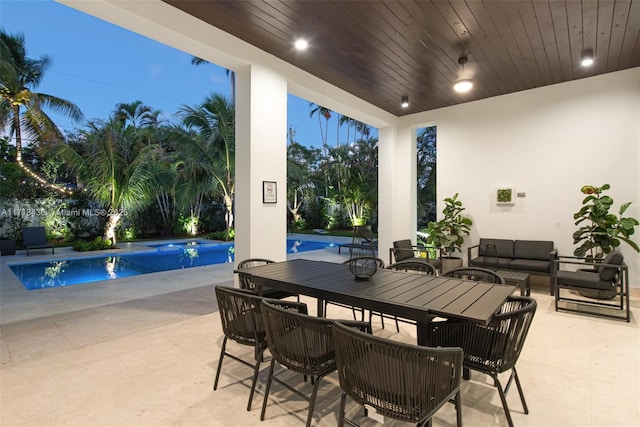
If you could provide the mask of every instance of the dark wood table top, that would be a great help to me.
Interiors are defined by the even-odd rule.
[[[503,303],[515,290],[515,286],[503,285],[435,276],[428,276],[383,269],[378,271],[370,281],[355,280],[347,265],[335,263],[302,259],[298,259],[240,270],[236,272],[249,276],[252,281],[258,285],[317,298],[317,299],[343,303],[414,320],[420,323],[428,323],[433,316],[463,319],[480,323],[487,324]]]

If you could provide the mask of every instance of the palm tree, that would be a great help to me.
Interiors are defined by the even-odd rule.
[[[235,106],[235,72],[226,68],[226,74],[228,78],[229,76],[230,82],[230,87],[231,101]],[[199,57],[193,56],[191,60],[192,65],[196,65],[197,66],[205,64],[209,64],[210,62]]]
[[[353,226],[364,224],[367,218],[374,214],[377,204],[377,171],[378,167],[377,144],[377,139],[373,138],[360,140],[348,147],[335,148],[332,153],[335,157],[333,169],[337,171],[337,178],[339,185],[338,197],[341,205],[347,212]]]
[[[189,191],[193,192],[197,187],[201,192],[205,187],[209,193],[221,195],[225,209],[225,216],[227,240],[233,223],[233,210],[235,191],[235,181],[234,177],[235,163],[235,118],[233,105],[223,95],[215,94],[206,98],[202,104],[195,106],[184,106],[179,109],[178,114],[182,120],[183,128],[176,128],[176,146],[183,150],[188,159],[185,163],[181,172],[183,177],[190,177],[197,185]]]
[[[310,118],[317,114],[321,133],[321,137],[323,146],[327,146],[328,132],[328,122],[331,117],[331,110],[325,107],[320,106],[313,103],[309,103],[311,109],[310,114]],[[322,120],[323,116],[325,120],[325,125],[323,131]]]
[[[136,213],[147,205],[152,195],[151,189],[171,182],[172,176],[149,158],[157,147],[146,145],[135,138],[135,133],[129,128],[125,128],[119,119],[112,117],[108,122],[96,121],[88,123],[88,130],[84,131],[85,145],[81,150],[76,150],[67,144],[59,143],[52,148],[52,153],[66,161],[67,167],[77,175],[79,183],[86,188],[94,199],[102,203],[107,218],[103,238],[111,240],[114,247],[116,243],[115,231],[124,213]]]
[[[302,218],[300,211],[305,201],[308,197],[308,192],[316,187],[315,186],[310,177],[310,171],[305,166],[298,163],[290,158],[287,159],[287,207],[292,216],[292,222],[295,224],[299,222]]]
[[[51,142],[61,141],[63,137],[61,132],[50,117],[43,111],[44,107],[65,115],[76,121],[82,120],[83,116],[79,108],[69,101],[51,95],[40,93],[34,91],[39,85],[50,63],[49,57],[43,56],[38,59],[27,58],[25,40],[23,34],[11,35],[0,29],[0,127],[10,129],[10,136],[15,136],[16,152],[16,162],[31,175],[44,183],[44,179],[36,175],[22,163],[22,148],[24,136],[30,142],[36,144],[44,141]]]
[[[347,127],[347,133],[345,141],[347,143],[349,143],[350,133],[351,129],[353,125],[354,119],[351,118],[345,115],[342,115],[339,120],[338,123],[338,127],[342,127],[345,123]]]
[[[125,126],[129,125],[135,128],[141,128],[150,126],[158,121],[157,117],[160,113],[159,109],[155,111],[150,107],[145,105],[139,100],[129,103],[120,103],[116,105],[115,114],[115,118],[121,121]]]

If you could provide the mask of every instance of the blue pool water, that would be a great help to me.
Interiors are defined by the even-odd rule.
[[[154,251],[113,255],[105,255],[83,258],[59,259],[35,263],[10,265],[10,268],[28,290],[65,286],[126,277],[157,272],[231,262],[234,260],[234,248],[233,243],[215,243],[204,241],[195,241],[183,243],[166,243],[149,246],[155,249]],[[288,254],[335,247],[337,243],[307,241],[287,239]]]

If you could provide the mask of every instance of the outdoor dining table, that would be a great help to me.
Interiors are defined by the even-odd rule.
[[[297,259],[254,267],[235,271],[239,274],[245,275],[256,284],[259,294],[262,286],[316,298],[317,302],[317,316],[324,316],[324,301],[337,302],[416,321],[418,344],[429,345],[429,324],[434,316],[455,319],[461,319],[487,325],[503,303],[516,290],[515,286],[436,276],[422,275],[392,270],[379,269],[370,280],[358,280],[350,273],[348,265],[328,262],[303,259]]]

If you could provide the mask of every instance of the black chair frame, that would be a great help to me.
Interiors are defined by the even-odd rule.
[[[499,284],[505,284],[504,278],[494,271],[488,269],[477,267],[459,267],[440,274],[440,276],[447,277],[481,281]]]
[[[250,411],[255,390],[260,366],[264,359],[264,352],[267,348],[266,336],[260,313],[260,302],[263,298],[248,290],[222,286],[216,286],[215,291],[224,335],[213,387],[216,391],[225,356],[253,369],[253,375],[251,385],[251,389],[246,411]],[[227,351],[227,344],[229,339],[241,345],[254,347],[254,365]],[[292,301],[278,301],[280,307],[302,313],[308,313],[306,304]]]
[[[23,235],[23,243],[26,248],[26,253],[28,257],[30,254],[30,250],[37,249],[46,249],[51,248],[53,255],[55,249],[53,245],[48,242],[46,235],[45,227],[24,227],[22,231]]]
[[[272,382],[275,381],[297,395],[309,402],[306,426],[310,427],[313,416],[319,385],[323,378],[336,370],[335,353],[332,334],[333,320],[324,318],[320,318],[285,310],[274,304],[274,300],[264,299],[261,303],[261,312],[265,327],[269,349],[272,356],[260,419],[264,420]],[[311,396],[307,396],[274,374],[276,362],[290,371],[302,374],[305,381],[309,375],[313,385]],[[366,322],[344,320],[344,324],[371,333],[371,325]]]
[[[261,296],[265,298],[280,299],[291,297],[295,297],[298,302],[300,301],[299,295],[283,291],[273,289],[263,286]],[[241,270],[252,267],[275,263],[275,261],[264,258],[251,258],[240,261],[238,264],[237,270]],[[239,274],[239,280],[240,288],[251,290],[257,293],[258,289],[255,283],[253,283],[246,275]]]
[[[397,420],[431,426],[431,417],[447,402],[453,402],[456,407],[458,427],[462,425],[460,390],[460,384],[463,361],[463,352],[461,348],[433,348],[409,344],[367,334],[343,325],[338,320],[333,328],[338,375],[342,391],[338,426],[342,426],[345,422],[356,427],[358,425],[345,417],[346,396],[361,405],[371,406],[379,414]]]
[[[428,247],[424,245],[417,245],[409,244],[410,240],[406,239],[393,242],[394,246],[389,249],[389,264],[391,264],[406,260],[417,261],[425,261],[435,267],[440,273],[442,266],[442,261],[438,258],[434,259],[429,257],[429,249],[435,249],[432,247]],[[424,258],[415,256],[416,253],[425,254]]]
[[[556,265],[555,272],[552,279],[553,283],[555,298],[555,310],[571,312],[612,319],[630,321],[630,303],[629,274],[628,267],[624,262],[621,264],[606,264],[602,262],[587,260],[584,258],[565,256],[559,256],[556,261]],[[612,289],[603,292],[610,293],[616,302],[609,302],[605,299],[589,298],[579,298],[575,296],[575,292],[592,292],[597,293],[599,290],[588,288],[573,284],[559,283],[557,274],[561,271],[560,266],[564,264],[589,269],[596,269],[604,267],[611,267],[619,270],[612,282]],[[585,309],[581,309],[581,307],[592,307],[609,309],[622,311],[622,315],[612,314]],[[566,294],[574,296],[562,296],[561,290],[566,291]],[[575,304],[575,308],[570,305]]]
[[[537,307],[536,301],[531,297],[511,296],[502,306],[500,310],[487,326],[466,321],[450,320],[432,323],[430,340],[432,345],[441,346],[459,346],[463,348],[464,354],[464,368],[476,371],[488,375],[493,379],[494,385],[498,390],[509,427],[513,427],[513,422],[506,399],[507,394],[513,381],[515,381],[525,414],[529,412],[515,365],[520,355]],[[510,375],[504,388],[497,375],[510,370]]]

